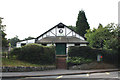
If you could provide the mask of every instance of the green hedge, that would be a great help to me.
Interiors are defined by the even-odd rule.
[[[67,61],[68,65],[67,63],[68,66],[79,65],[85,63],[89,63],[93,61],[90,59],[86,59],[82,57],[69,57]]]
[[[69,57],[81,57],[85,59],[90,59],[94,61],[98,60],[97,59],[97,55],[100,54],[104,57],[103,58],[102,60],[105,62],[114,64],[118,64],[118,52],[117,51],[109,50],[95,49],[91,48],[87,46],[71,46],[73,47],[69,47],[69,49],[68,53]]]
[[[19,48],[15,48],[10,51],[10,58],[13,59],[17,59],[21,52],[21,47]]]
[[[72,46],[70,47],[69,48],[69,52],[68,50],[69,54],[68,52],[70,58],[71,57],[82,57],[86,59],[90,59],[95,60],[97,59],[97,55],[100,54],[104,53],[104,51],[96,49],[93,49],[89,47],[85,46]]]
[[[16,59],[29,62],[39,64],[54,64],[55,62],[55,50],[53,46],[49,47],[42,46],[38,44],[30,44],[26,45],[20,48],[14,48],[11,52],[11,58],[14,58],[15,55]]]

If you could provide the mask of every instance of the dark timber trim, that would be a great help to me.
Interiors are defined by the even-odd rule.
[[[67,26],[62,23],[60,23],[58,24],[47,31],[42,34],[36,38],[36,42],[38,39],[38,38],[42,37],[42,36],[50,31],[55,28],[59,26],[60,25],[64,26],[65,27],[66,27],[72,31],[76,32],[74,33],[77,34],[77,32]],[[56,34],[57,33],[57,29],[55,29]],[[66,36],[68,35],[67,33]],[[57,37],[57,34],[56,35]],[[79,34],[78,33],[78,35],[79,35]],[[82,37],[82,36],[81,35],[81,37]]]

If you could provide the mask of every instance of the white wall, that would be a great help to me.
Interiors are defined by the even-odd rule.
[[[50,36],[56,36],[53,34],[56,34],[58,36],[66,36],[64,35],[71,36],[75,36],[80,39],[82,40],[86,40],[84,38],[73,31],[66,27],[62,28],[55,27],[54,29],[53,27],[53,29],[42,36],[37,39],[39,40],[45,37]],[[60,28],[61,29],[63,30],[63,33],[59,33]]]
[[[47,46],[52,46],[52,44],[47,44]]]
[[[21,43],[19,42],[17,42],[16,45],[16,47],[21,47]]]
[[[87,44],[80,44],[80,46],[87,46]]]
[[[26,44],[35,43],[35,39],[30,39],[32,40],[27,40],[19,42],[16,43],[16,47],[21,47],[22,42],[23,43]]]
[[[75,46],[75,44],[67,44],[67,47],[71,46]]]

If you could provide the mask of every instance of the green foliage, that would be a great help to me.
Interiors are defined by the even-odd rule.
[[[4,19],[0,17],[0,33],[3,33],[1,34],[3,35],[0,34],[1,37],[2,35],[2,47],[3,50],[7,48],[8,42],[6,37],[5,39],[6,33],[4,32],[5,30],[5,25],[2,25],[2,19]]]
[[[69,52],[68,50],[69,57],[81,57],[87,59],[91,59],[96,61],[98,53],[99,54],[101,54],[105,52],[106,51],[104,51],[100,49],[93,49],[87,46],[73,46],[69,47]]]
[[[34,37],[28,36],[30,37],[23,39],[25,40],[34,39]]]
[[[19,36],[16,36],[10,39],[7,40],[11,43],[11,47],[14,47],[12,48],[16,47],[16,43],[20,40],[18,37]]]
[[[0,17],[0,29],[1,31],[5,31],[5,26],[7,25],[2,25],[2,19],[4,19]]]
[[[52,47],[44,47],[44,59],[42,56],[44,63],[49,63],[47,62],[52,63],[56,62],[55,61],[55,47],[51,46]],[[46,61],[46,59],[47,59],[47,60]],[[49,61],[48,62],[48,60],[49,60]]]
[[[79,11],[78,17],[76,23],[76,30],[78,34],[84,37],[84,34],[88,32],[85,31],[90,28],[88,23],[87,20],[85,13],[82,9],[81,11]]]
[[[5,48],[7,47],[8,43],[7,38],[5,38],[6,35],[7,34],[2,31],[2,47]]]
[[[71,25],[72,26],[68,26],[69,28],[75,31],[76,31],[76,27]]]
[[[120,41],[119,43],[120,39],[120,36],[117,34],[120,34],[120,28],[117,24],[111,23],[112,24],[107,24],[109,25],[105,26],[109,31],[111,33],[109,37],[110,37],[110,39],[105,41],[105,46],[103,46],[107,49],[112,49],[117,51],[118,49],[119,51],[120,45]]]
[[[105,53],[101,54],[103,55],[103,61],[108,62],[106,63],[111,63],[117,65],[117,66],[120,65],[120,62],[118,62],[119,55],[118,51],[112,50],[105,50]]]
[[[87,30],[87,34],[86,32],[85,36],[86,37],[88,42],[89,42],[89,46],[95,48],[110,49],[118,49],[119,46],[118,41],[118,26],[114,25],[116,24],[110,23],[112,24],[108,24],[108,25],[104,27],[100,24],[99,23],[98,29],[96,29],[90,30],[92,29]]]
[[[99,54],[103,56],[103,59],[101,59],[105,62],[113,64],[118,64],[118,55],[119,55],[118,51],[112,50],[104,50],[106,49],[102,50],[104,49],[99,49],[91,48],[87,46],[73,46],[69,47],[69,53],[68,53],[70,58],[71,56],[72,58],[76,57],[80,57],[85,59],[85,60],[89,59],[93,61],[96,61],[97,59],[97,55]],[[78,63],[76,60],[73,60],[77,62],[74,63]]]
[[[9,67],[24,66],[25,67],[36,67],[47,66],[51,66],[49,65],[43,65],[37,64],[33,64],[29,62],[22,61],[14,59],[2,58],[2,66]]]
[[[15,55],[17,58],[18,59],[24,61],[31,62],[29,63],[43,64],[54,64],[55,60],[55,54],[54,47],[47,47],[41,46],[38,44],[33,43],[31,44],[26,45],[21,48],[14,48],[11,52],[12,57],[15,53]]]
[[[10,58],[13,59],[17,59],[20,54],[21,54],[21,49],[23,48],[19,47],[21,48],[15,48],[10,51]]]
[[[92,60],[90,59],[86,59],[82,57],[69,57],[67,62],[68,64],[79,65],[80,64],[92,62]]]

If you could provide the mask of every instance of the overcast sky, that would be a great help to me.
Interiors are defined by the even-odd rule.
[[[57,24],[61,22],[65,24],[66,25],[71,25],[75,26],[76,24],[77,17],[80,10],[84,10],[89,24],[91,29],[93,28],[97,28],[100,22],[103,26],[107,25],[109,23],[113,22],[117,24],[118,22],[118,4],[119,0],[1,0],[0,3],[0,17],[4,17],[3,24],[7,26],[6,27],[7,38],[12,38],[16,36],[16,35],[21,39],[23,39],[29,36],[36,37],[43,33],[47,30],[53,27]]]

